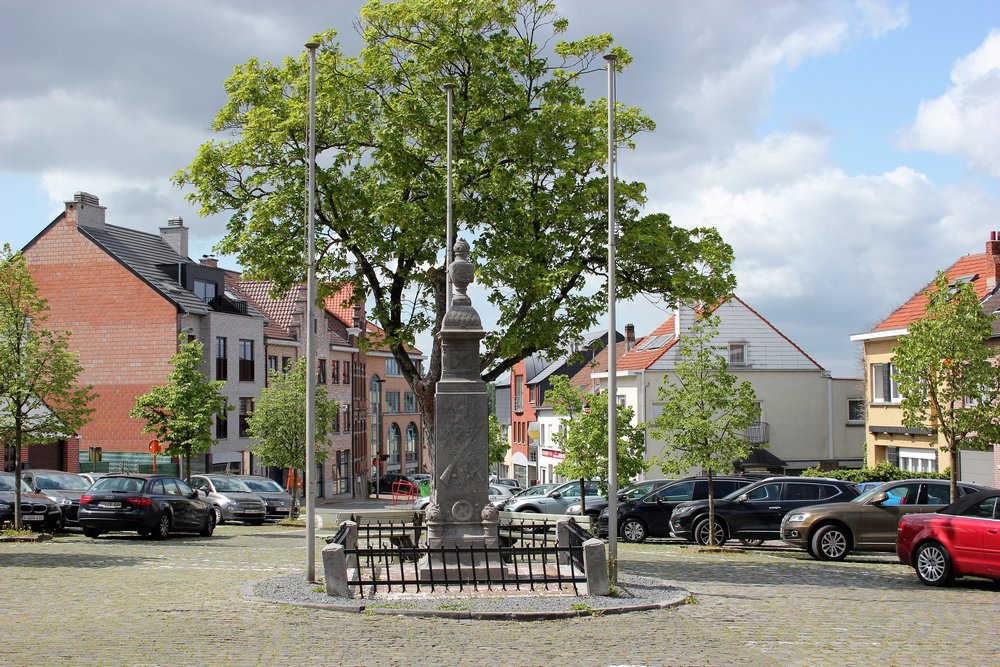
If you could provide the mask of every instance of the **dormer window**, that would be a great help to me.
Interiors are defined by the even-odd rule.
[[[207,303],[218,296],[217,287],[216,283],[196,278],[194,281],[194,292],[200,299]]]

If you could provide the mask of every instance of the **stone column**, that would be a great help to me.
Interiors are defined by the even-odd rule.
[[[432,549],[466,549],[464,554],[433,554],[421,562],[421,578],[444,579],[440,568],[447,568],[449,580],[468,579],[476,572],[483,575],[487,567],[496,577],[503,566],[495,551],[489,558],[468,555],[469,546],[497,548],[497,512],[488,500],[488,423],[486,387],[480,376],[479,361],[479,343],[486,333],[466,291],[474,276],[474,266],[468,261],[469,244],[460,239],[454,246],[455,259],[448,270],[456,291],[438,334],[442,347],[442,376],[436,387],[435,408],[435,445],[433,455],[434,476],[431,487],[431,499],[425,514],[428,532],[428,546]]]

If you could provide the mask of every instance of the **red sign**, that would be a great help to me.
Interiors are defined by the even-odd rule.
[[[149,443],[148,450],[151,455],[156,456],[161,451],[160,444],[158,440],[154,439]]]

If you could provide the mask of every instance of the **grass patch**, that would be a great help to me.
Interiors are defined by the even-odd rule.
[[[687,604],[695,605],[700,603],[700,600],[694,595],[689,595],[684,599],[684,603]]]
[[[327,591],[326,590],[325,586],[316,586],[313,588],[314,592],[320,593],[324,593]]]
[[[450,611],[469,611],[468,605],[461,603],[441,603],[438,608],[439,610]]]
[[[394,609],[401,609],[405,608],[402,603],[388,602],[382,603],[371,603],[366,606],[369,608]]]
[[[17,530],[12,528],[8,528],[0,532],[0,536],[5,537],[31,537],[36,534],[30,530],[26,529]]]
[[[305,519],[282,519],[277,522],[277,525],[283,526],[296,527],[306,527],[306,523]]]

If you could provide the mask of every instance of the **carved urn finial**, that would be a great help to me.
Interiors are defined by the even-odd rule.
[[[454,259],[449,268],[450,278],[458,293],[453,298],[452,303],[462,306],[471,306],[471,301],[466,292],[468,285],[474,281],[475,267],[468,259],[470,250],[469,244],[464,239],[459,239],[454,246]]]

